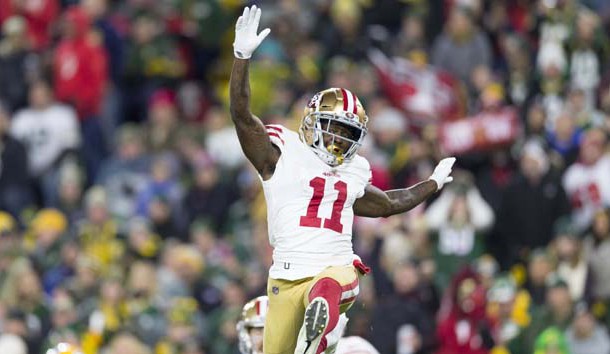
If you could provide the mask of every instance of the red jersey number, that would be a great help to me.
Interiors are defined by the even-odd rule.
[[[319,228],[323,225],[324,228],[332,230],[341,234],[343,229],[343,224],[341,224],[341,213],[347,198],[347,184],[342,181],[337,181],[334,185],[334,189],[338,191],[338,196],[333,205],[333,209],[330,218],[325,218],[322,224],[322,219],[318,217],[319,207],[324,196],[324,194],[326,179],[320,177],[316,177],[311,180],[309,184],[313,189],[313,194],[308,206],[306,215],[300,217],[300,226],[309,227],[315,227]]]

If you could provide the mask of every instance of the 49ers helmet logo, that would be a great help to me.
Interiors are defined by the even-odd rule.
[[[310,99],[307,105],[308,108],[315,108],[319,107],[322,96],[320,92],[318,92]]]

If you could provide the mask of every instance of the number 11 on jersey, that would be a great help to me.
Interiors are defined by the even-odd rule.
[[[318,228],[322,226],[322,219],[318,217],[319,207],[324,196],[326,179],[320,177],[316,177],[311,180],[309,184],[314,190],[313,194],[308,206],[306,215],[300,217],[300,226],[309,227],[316,227]],[[334,189],[338,191],[338,196],[333,204],[333,208],[330,219],[326,218],[324,220],[323,227],[342,234],[343,226],[341,223],[341,212],[347,198],[347,184],[342,181],[337,181],[334,185]]]

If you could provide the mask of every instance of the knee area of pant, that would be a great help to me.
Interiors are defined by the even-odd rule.
[[[314,298],[319,296],[327,298],[330,296],[340,296],[341,292],[341,286],[336,280],[326,277],[328,278],[323,278],[317,281],[310,290],[309,297],[310,300]]]

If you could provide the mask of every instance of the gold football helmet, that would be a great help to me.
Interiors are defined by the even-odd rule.
[[[262,343],[263,337],[262,337],[268,305],[268,296],[261,296],[249,301],[243,308],[241,318],[237,325],[237,329],[239,338],[239,349],[242,354],[262,354]],[[258,329],[255,334],[252,329]]]
[[[367,132],[368,117],[361,103],[355,95],[347,89],[339,88],[330,88],[317,93],[309,101],[304,111],[304,115],[299,130],[301,140],[307,145],[326,163],[331,166],[337,166],[353,158],[361,144]]]

